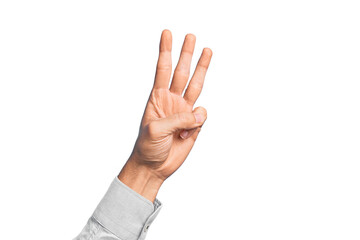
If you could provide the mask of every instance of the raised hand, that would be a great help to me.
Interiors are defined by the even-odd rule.
[[[119,175],[119,179],[129,185],[146,180],[148,182],[157,182],[152,185],[153,190],[157,192],[155,185],[159,187],[163,181],[176,171],[184,161],[192,148],[201,129],[207,117],[206,109],[202,107],[193,108],[194,105],[201,92],[206,74],[212,55],[212,51],[208,48],[204,48],[193,75],[185,91],[185,88],[190,75],[190,67],[196,39],[193,34],[187,34],[183,44],[179,60],[174,72],[170,87],[169,86],[172,70],[171,52],[172,48],[172,36],[170,30],[163,30],[160,42],[159,53],[154,84],[148,100],[140,126],[138,137],[130,157],[123,169]],[[149,199],[154,200],[154,194],[145,193],[140,190],[133,189]],[[142,176],[140,181],[138,175]]]

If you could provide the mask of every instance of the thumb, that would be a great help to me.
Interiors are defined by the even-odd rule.
[[[168,135],[173,133],[177,131],[177,130],[188,129],[192,129],[201,126],[205,121],[207,117],[207,113],[205,108],[201,107],[198,107],[195,111],[191,113],[189,112],[180,112],[162,119],[151,122],[156,126],[153,128],[157,129],[157,133],[164,134]]]
[[[202,127],[204,123],[200,126],[195,128],[189,129],[185,129],[180,131],[180,137],[183,139],[189,139],[192,135],[194,140],[195,140]],[[205,109],[201,107],[198,107],[193,110],[193,113],[204,113],[206,117],[205,121],[207,118],[207,113]]]

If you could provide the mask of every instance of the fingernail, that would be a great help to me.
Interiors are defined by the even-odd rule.
[[[180,133],[181,138],[185,139],[188,135],[189,133],[189,131],[184,131]]]
[[[197,113],[194,114],[196,119],[196,123],[199,123],[203,121],[203,116],[201,114]]]

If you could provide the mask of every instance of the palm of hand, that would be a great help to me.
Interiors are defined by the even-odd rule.
[[[193,106],[201,91],[206,71],[210,62],[212,53],[210,49],[204,49],[193,76],[183,97],[182,93],[189,77],[189,71],[191,58],[195,43],[195,36],[188,34],[185,39],[179,62],[175,70],[170,90],[168,86],[171,74],[171,31],[165,30],[162,34],[160,45],[160,54],[157,66],[157,71],[153,88],[150,94],[141,123],[139,135],[134,148],[132,155],[136,155],[136,159],[141,159],[141,164],[149,166],[156,171],[159,176],[165,179],[178,169],[185,160],[193,146],[201,127],[189,128],[189,137],[185,139],[181,138],[180,133],[184,130],[180,129],[170,132],[165,130],[169,129],[151,123],[158,122],[179,113],[184,113],[201,112],[206,115],[206,110],[200,106],[193,111]],[[164,125],[167,123],[160,122]]]
[[[154,120],[165,118],[179,112],[192,112],[192,106],[187,103],[181,96],[172,93],[166,89],[161,89],[152,91],[145,111],[142,125],[144,126],[143,133],[146,140],[146,145],[142,148],[147,153],[143,154],[143,159],[152,164],[159,171],[161,171],[161,175],[168,176],[180,166],[189,153],[195,141],[193,138],[183,139],[179,137],[180,131],[178,131],[173,134],[164,134],[155,130],[154,133],[151,133],[151,128],[149,132],[148,124]]]

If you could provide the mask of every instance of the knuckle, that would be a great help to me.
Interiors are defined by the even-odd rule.
[[[195,83],[192,83],[191,87],[195,89],[196,90],[202,90],[202,86],[203,87],[201,83],[193,82]]]
[[[206,72],[208,69],[209,65],[205,64],[200,64],[199,66]]]
[[[179,75],[188,76],[190,75],[190,69],[184,66],[180,66],[176,68],[174,72]]]
[[[200,112],[205,116],[207,116],[207,110],[203,107],[197,107],[196,110]]]
[[[172,66],[168,64],[164,64],[160,63],[159,65],[158,63],[156,70],[159,71],[171,71]]]

